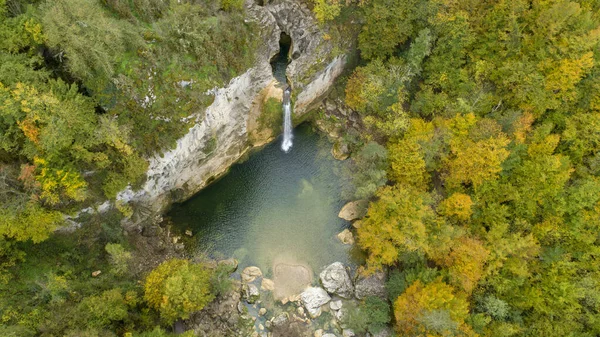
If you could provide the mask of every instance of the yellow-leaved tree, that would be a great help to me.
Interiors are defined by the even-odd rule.
[[[385,265],[391,265],[398,261],[398,256],[400,252],[421,251],[426,249],[427,232],[425,222],[427,218],[434,216],[432,209],[424,203],[423,196],[416,190],[400,186],[386,186],[376,195],[379,199],[371,204],[367,215],[358,231],[359,246],[370,254],[367,260],[370,270],[375,270]]]
[[[203,266],[198,264],[193,264],[186,260],[178,259],[172,259],[164,262],[152,271],[147,277],[144,287],[145,293],[144,298],[148,302],[149,306],[159,311],[162,319],[166,322],[170,323],[180,318],[188,318],[190,314],[200,310],[215,298],[211,291],[210,280],[211,274],[209,270]]]
[[[394,301],[394,313],[396,320],[396,330],[400,336],[430,336],[475,335],[464,322],[468,315],[468,304],[465,298],[455,293],[453,287],[445,283],[440,278],[428,284],[423,284],[420,280],[416,281],[401,295]]]

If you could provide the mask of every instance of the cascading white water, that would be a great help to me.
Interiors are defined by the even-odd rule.
[[[283,112],[284,116],[283,135],[283,139],[281,147],[284,152],[288,152],[293,145],[292,141],[293,135],[292,131],[291,110],[291,104],[290,100],[291,88],[289,87],[284,91],[283,100]]]

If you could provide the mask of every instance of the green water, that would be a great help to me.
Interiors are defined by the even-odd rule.
[[[219,257],[236,257],[242,266],[256,265],[268,273],[275,259],[291,260],[307,264],[317,273],[324,266],[336,261],[349,262],[349,247],[339,242],[335,235],[351,224],[336,216],[344,203],[340,198],[341,180],[338,173],[344,163],[334,160],[330,153],[331,145],[327,140],[312,131],[310,126],[304,125],[294,130],[294,145],[287,154],[280,149],[281,138],[251,156],[246,162],[233,166],[227,175],[186,202],[174,206],[168,215],[176,226],[182,231],[190,228],[194,234],[191,245],[197,250]]]

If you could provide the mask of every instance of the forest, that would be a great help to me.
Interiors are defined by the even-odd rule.
[[[352,151],[353,188],[343,192],[350,199],[369,199],[368,210],[357,229],[357,244],[367,255],[362,274],[388,270],[389,312],[372,320],[392,325],[397,336],[600,336],[600,181],[600,0],[467,0],[303,0],[322,27],[332,27],[356,42],[356,64],[335,84],[346,106],[360,115],[365,132],[345,138]],[[132,209],[116,202],[117,210],[103,216],[90,216],[86,226],[66,235],[54,232],[66,225],[65,216],[96,203],[112,199],[127,186],[139,186],[144,181],[149,156],[169,148],[195,123],[189,117],[211,104],[211,96],[193,94],[223,86],[252,66],[261,42],[254,23],[246,20],[244,0],[163,1],[153,0],[0,0],[0,336],[170,336],[172,323],[202,309],[230,286],[221,267],[214,269],[179,258],[168,259],[150,271],[140,266],[139,245],[119,228]],[[102,281],[88,274],[90,269],[103,269]],[[368,331],[372,322],[361,321],[354,329]],[[364,312],[372,311],[373,304],[365,301]],[[350,20],[356,29],[344,30]]]

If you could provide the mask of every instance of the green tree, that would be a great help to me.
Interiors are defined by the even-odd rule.
[[[350,184],[344,187],[343,196],[348,199],[367,199],[373,196],[379,187],[383,186],[386,182],[387,154],[387,150],[382,146],[375,142],[369,142],[360,149],[352,158],[352,162],[349,168],[349,172],[346,173],[350,180]]]

